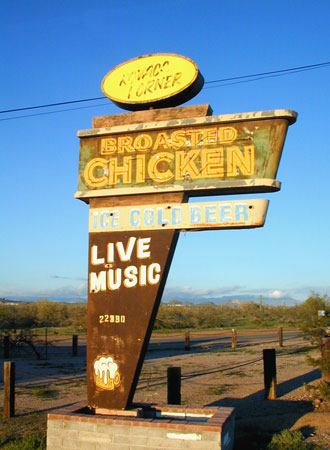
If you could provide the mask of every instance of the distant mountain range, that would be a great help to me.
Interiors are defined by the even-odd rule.
[[[179,304],[188,305],[205,304],[226,305],[239,308],[242,303],[252,302],[260,304],[260,295],[249,294],[243,295],[230,295],[218,297],[209,297],[187,296],[184,294],[177,294],[173,300],[168,298],[162,302],[168,304]],[[0,303],[25,302],[34,302],[38,300],[46,300],[58,302],[73,303],[82,303],[86,302],[86,298],[76,296],[69,297],[71,296],[62,297],[52,296],[40,298],[30,296],[18,297],[11,296],[4,299],[0,299]],[[277,298],[262,296],[262,304],[274,306],[294,306],[301,303],[301,302],[291,297],[284,296]]]
[[[68,303],[86,303],[86,298],[80,297],[66,297],[58,296],[60,297],[54,296],[45,297],[27,296],[19,296],[13,297],[15,296],[8,296],[10,297],[6,297],[6,299],[0,298],[0,304],[3,303],[3,304],[7,303],[15,303],[26,302],[30,303],[35,302],[41,300]]]
[[[178,298],[172,300],[168,300],[163,303],[172,304],[192,304],[190,305],[199,304],[205,304],[226,305],[235,307],[239,307],[243,303],[251,302],[259,304],[260,300],[260,295],[246,294],[248,295],[238,295],[234,296],[232,295],[224,296],[213,298],[212,297],[199,299],[200,298],[193,298],[187,299],[178,297]],[[301,303],[301,302],[291,297],[287,297],[285,296],[277,298],[262,296],[262,305],[279,306],[283,306],[284,304],[287,306],[294,306]]]

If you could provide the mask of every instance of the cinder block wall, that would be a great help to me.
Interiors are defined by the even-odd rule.
[[[86,414],[88,408],[79,408],[72,409],[62,409],[48,415],[47,432],[47,450],[136,450],[149,449],[154,450],[181,449],[204,450],[232,450],[234,439],[234,408],[208,408],[162,407],[154,406],[148,410],[137,410],[136,417],[121,415],[129,412],[123,411],[113,415],[96,415]],[[138,417],[140,415],[148,418]]]

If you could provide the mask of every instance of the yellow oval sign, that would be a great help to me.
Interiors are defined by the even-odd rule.
[[[197,65],[189,58],[173,54],[153,54],[139,57],[128,61],[116,67],[107,74],[104,78],[101,85],[103,93],[119,106],[125,109],[133,111],[147,109],[151,107],[159,108],[179,105],[191,99],[200,91],[204,84],[204,80],[198,69]]]

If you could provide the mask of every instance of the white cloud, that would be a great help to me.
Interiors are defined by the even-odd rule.
[[[272,298],[279,298],[285,296],[285,293],[283,291],[275,289],[274,291],[268,293],[268,296]]]
[[[203,289],[195,289],[189,286],[179,287],[166,287],[163,296],[163,301],[169,301],[175,299],[175,300],[190,301],[201,299],[210,298],[219,298],[225,295],[230,295],[235,292],[236,294],[241,292],[242,286],[235,285],[237,286],[227,286],[219,288]]]
[[[201,289],[185,286],[166,287],[163,296],[163,301],[179,300],[184,301],[193,301],[207,299],[216,299],[225,296],[231,296],[233,300],[237,296],[247,295],[256,296],[263,295],[261,296],[277,299],[291,298],[300,301],[304,301],[314,292],[315,292],[321,295],[328,294],[330,295],[330,286],[304,286],[288,288],[289,289],[274,287],[267,288],[263,287],[251,287],[236,285],[232,286],[224,286],[220,288]]]

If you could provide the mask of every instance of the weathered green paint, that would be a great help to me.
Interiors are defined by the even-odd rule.
[[[221,116],[212,116],[204,118],[176,120],[108,128],[88,130],[77,132],[80,139],[80,154],[77,198],[87,199],[91,197],[145,193],[156,193],[182,191],[188,191],[190,195],[216,194],[227,193],[274,191],[280,189],[280,184],[275,180],[288,126],[296,121],[296,113],[284,110],[277,110]],[[125,157],[129,162],[131,180],[124,180],[122,175],[115,176],[111,182],[112,168],[111,164],[115,162],[118,167],[123,166]],[[114,143],[107,155],[101,149],[107,139]],[[104,180],[98,185],[91,185],[90,179],[85,179],[88,172],[98,180]],[[130,146],[118,145],[123,136],[129,138]],[[144,164],[144,175],[138,181],[136,173],[142,173],[141,164]],[[192,166],[183,164],[191,156],[193,161]],[[225,129],[230,137],[234,135],[234,139],[226,141]],[[96,158],[100,158],[101,166],[93,165]],[[211,159],[205,159],[206,152],[212,152]],[[87,163],[92,168],[89,172],[85,171]],[[148,148],[139,149],[135,142]],[[149,143],[141,138],[142,134],[146,135]],[[238,163],[231,170],[233,160]],[[248,152],[253,153],[249,160]],[[217,136],[212,140],[213,132]],[[161,133],[165,138],[161,139]]]

